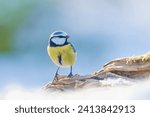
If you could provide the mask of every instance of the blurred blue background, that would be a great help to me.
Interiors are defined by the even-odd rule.
[[[73,74],[87,74],[95,71],[102,67],[105,63],[115,58],[140,54],[150,51],[150,14],[149,16],[150,8],[150,1],[146,0],[85,0],[23,0],[0,0],[0,88],[10,84],[20,84],[26,87],[41,87],[51,80],[52,80],[57,67],[54,65],[47,54],[47,45],[48,39],[51,33],[56,30],[62,30],[66,32],[70,35],[70,42],[72,42],[77,51],[78,55],[76,63],[73,67]],[[62,74],[68,74],[70,69],[61,69],[60,72]]]

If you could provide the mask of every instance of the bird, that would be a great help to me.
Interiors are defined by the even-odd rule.
[[[48,42],[47,50],[48,54],[52,61],[57,67],[58,65],[58,67],[55,74],[53,82],[57,79],[59,69],[61,68],[70,67],[70,74],[69,72],[68,77],[72,77],[73,76],[72,71],[72,67],[74,64],[76,60],[77,54],[77,53],[73,45],[69,42],[68,43],[69,36],[66,32],[62,31],[54,31],[50,36]]]

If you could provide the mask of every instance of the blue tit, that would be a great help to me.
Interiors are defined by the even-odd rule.
[[[62,31],[56,31],[51,34],[49,39],[48,44],[47,50],[48,54],[53,62],[55,64],[59,67],[58,68],[55,74],[55,78],[57,77],[58,73],[60,67],[70,67],[70,72],[68,76],[69,77],[73,76],[72,71],[72,67],[75,62],[76,58],[76,52],[73,46],[69,41],[68,43],[69,36],[66,32]]]

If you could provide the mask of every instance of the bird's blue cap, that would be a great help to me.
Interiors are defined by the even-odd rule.
[[[50,39],[55,38],[53,37],[65,38],[67,38],[65,39],[69,38],[69,36],[66,32],[62,31],[56,31],[52,33],[50,37]]]

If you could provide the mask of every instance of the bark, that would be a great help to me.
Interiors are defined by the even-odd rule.
[[[142,55],[116,59],[111,61],[103,66],[101,69],[95,72],[88,75],[83,76],[79,75],[75,75],[70,78],[64,75],[58,75],[56,80],[53,82],[48,83],[44,88],[46,90],[52,89],[53,90],[58,90],[62,91],[70,89],[78,89],[96,87],[108,87],[115,86],[107,79],[112,79],[112,81],[118,79],[123,79],[130,82],[131,81],[133,82],[131,83],[136,83],[137,80],[142,80],[147,79],[150,75],[150,53],[149,53]],[[127,85],[130,83],[122,83],[122,85]]]

